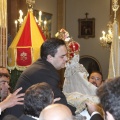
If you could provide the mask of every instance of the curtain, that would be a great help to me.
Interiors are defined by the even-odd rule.
[[[120,76],[120,43],[118,38],[119,32],[119,26],[118,28],[119,25],[117,21],[115,20],[114,19],[113,26],[113,39],[111,47],[110,59],[109,64],[109,69],[108,78],[111,78]]]
[[[7,65],[7,0],[0,0],[0,66],[2,66],[6,67]]]

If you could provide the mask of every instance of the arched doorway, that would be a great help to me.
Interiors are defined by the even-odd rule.
[[[79,63],[84,65],[84,66],[88,72],[89,74],[93,71],[98,71],[102,72],[101,67],[99,61],[95,58],[91,56],[85,55],[83,56],[81,56]]]

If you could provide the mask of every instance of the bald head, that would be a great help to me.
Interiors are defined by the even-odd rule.
[[[40,115],[39,120],[74,120],[72,118],[72,114],[69,108],[66,106],[62,104],[52,104],[43,109]]]

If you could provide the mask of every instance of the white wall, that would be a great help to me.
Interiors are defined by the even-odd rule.
[[[89,55],[95,58],[99,61],[101,66],[104,79],[106,79],[108,74],[109,58],[109,54],[110,52],[108,50],[104,49],[100,46],[99,39],[102,35],[102,30],[108,31],[107,30],[107,26],[106,26],[109,20],[110,8],[110,0],[66,0],[66,28],[65,28],[70,34],[73,38],[74,40],[80,43],[81,47],[80,55],[82,56],[85,55]],[[78,38],[78,19],[81,18],[85,18],[85,13],[87,12],[89,13],[88,18],[95,18],[95,38],[83,39],[85,38]],[[54,36],[57,31],[57,0],[36,0],[36,2],[34,6],[34,9],[40,10],[53,14],[52,19],[52,36]]]
[[[110,8],[110,0],[66,0],[66,29],[70,34],[73,38],[74,40],[80,43],[81,47],[80,55],[89,55],[94,57],[99,61],[102,68],[102,72],[104,77],[104,79],[106,79],[108,74],[109,59],[109,55],[110,53],[108,50],[104,49],[100,46],[99,39],[102,35],[101,31],[103,30],[107,31],[107,26],[106,26],[109,20]],[[78,38],[78,18],[82,18],[82,19],[86,17],[85,14],[86,12],[89,13],[88,18],[95,18],[95,38],[83,39],[85,38]]]
[[[49,13],[53,14],[52,15],[52,30],[50,31],[52,31],[51,35],[54,36],[57,30],[57,26],[56,28],[57,24],[57,0],[36,0],[35,2],[34,9],[43,11]]]

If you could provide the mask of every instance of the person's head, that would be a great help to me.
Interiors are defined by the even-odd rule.
[[[97,87],[99,87],[103,82],[103,76],[101,72],[99,71],[94,71],[89,75],[88,80],[88,81]]]
[[[0,73],[5,73],[9,74],[9,72],[6,67],[0,66]]]
[[[57,70],[61,70],[60,69],[65,67],[65,64],[67,60],[67,50],[66,46],[65,41],[64,41],[61,39],[53,38],[51,38],[47,40],[42,44],[41,49],[41,58],[47,61],[53,65]]]
[[[72,114],[69,108],[66,106],[62,104],[53,104],[51,105],[50,105],[43,109],[41,113],[40,112],[39,120],[73,120]]]
[[[0,72],[0,92],[1,100],[3,100],[8,96],[9,92],[9,87],[10,89],[9,83],[10,81],[10,77],[8,73],[4,73]]]
[[[107,115],[107,119],[109,117],[112,119],[108,119],[111,120],[113,119],[110,117],[114,116],[112,117],[116,120],[120,120],[120,114],[119,116],[120,112],[120,77],[116,77],[118,78],[114,78],[111,80],[105,80],[108,82],[106,82],[98,88],[97,92],[97,96],[100,98],[100,102],[103,108]]]
[[[49,84],[48,84],[44,82],[40,83],[38,83],[33,85],[26,90],[24,98],[24,114],[33,116],[38,117],[39,117],[39,115],[43,108],[44,108],[48,105],[53,103],[54,97],[54,95],[52,89]]]

